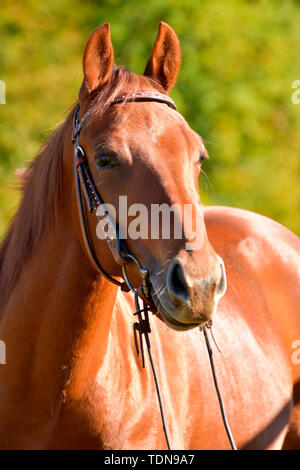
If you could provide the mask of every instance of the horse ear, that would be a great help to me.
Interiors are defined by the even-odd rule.
[[[88,40],[85,49],[83,57],[83,69],[86,87],[89,93],[91,93],[97,89],[105,85],[109,78],[112,69],[114,58],[113,46],[112,46],[110,34],[110,23],[105,23],[97,28],[91,35]]]
[[[176,81],[181,62],[181,53],[179,40],[171,27],[167,24],[163,22],[160,22],[158,34],[150,57],[147,64],[144,74],[158,82],[164,89],[167,93],[172,88]]]

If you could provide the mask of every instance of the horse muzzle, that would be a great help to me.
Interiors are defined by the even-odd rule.
[[[152,281],[153,288],[152,297],[157,308],[163,320],[172,328],[179,330],[185,330],[204,325],[206,323],[211,320],[216,310],[221,297],[225,294],[227,286],[225,269],[223,260],[217,255],[217,260],[216,264],[207,277],[200,278],[189,272],[178,257],[172,260],[168,269],[165,288],[161,292],[155,289],[155,280]]]

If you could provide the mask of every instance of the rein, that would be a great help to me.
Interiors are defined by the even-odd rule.
[[[76,192],[76,197],[82,235],[87,254],[92,264],[107,280],[120,287],[122,291],[134,293],[136,311],[134,315],[138,320],[133,325],[134,338],[137,357],[141,355],[143,368],[145,368],[144,349],[143,339],[144,337],[150,362],[158,399],[162,423],[168,450],[171,450],[164,410],[158,379],[152,356],[149,335],[151,331],[149,320],[149,310],[156,314],[157,310],[151,295],[151,286],[148,269],[143,268],[138,259],[128,251],[125,244],[120,239],[117,224],[111,217],[101,197],[95,184],[88,165],[88,161],[84,150],[80,143],[80,133],[92,110],[87,111],[79,122],[80,105],[78,105],[75,112],[73,124],[72,141],[74,148],[74,173]],[[98,260],[89,237],[88,228],[86,222],[82,196],[83,191],[89,213],[96,211],[100,206],[107,219],[108,230],[105,234],[106,242],[117,264],[121,266],[124,281],[120,282],[105,271]],[[165,104],[177,111],[176,105],[171,98],[161,93],[152,91],[139,91],[134,93],[119,95],[109,105],[115,105],[128,102],[156,102]],[[232,449],[237,450],[228,424],[222,400],[218,385],[212,356],[212,352],[206,330],[206,325],[202,329],[204,334],[214,381],[224,424]],[[141,285],[136,289],[131,285],[125,268],[130,262],[134,262],[139,272],[141,279]],[[140,307],[140,299],[143,303],[143,308]]]

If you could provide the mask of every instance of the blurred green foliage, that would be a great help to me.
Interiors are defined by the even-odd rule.
[[[6,82],[6,105],[0,105],[0,235],[4,233],[17,206],[19,194],[13,189],[15,181],[14,169],[26,166],[36,153],[41,143],[58,122],[62,121],[77,96],[82,78],[81,60],[85,43],[92,30],[100,24],[109,21],[111,26],[116,62],[137,73],[142,74],[156,36],[158,24],[162,19],[172,26],[180,38],[183,58],[181,71],[176,88],[170,93],[191,126],[205,139],[211,159],[204,166],[210,182],[200,181],[201,198],[207,204],[231,205],[244,208],[272,217],[300,235],[300,188],[299,179],[300,107],[291,102],[292,82],[300,78],[300,39],[299,35],[300,13],[300,2],[295,0],[226,0],[127,0],[53,0],[46,2],[31,0],[2,0],[0,7],[0,79]]]

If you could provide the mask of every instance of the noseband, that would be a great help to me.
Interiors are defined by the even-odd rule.
[[[158,380],[152,356],[149,335],[151,331],[148,313],[150,309],[153,313],[157,311],[151,295],[151,286],[148,269],[143,268],[138,259],[128,251],[127,247],[120,239],[116,221],[112,220],[108,210],[98,191],[90,171],[87,157],[83,148],[80,144],[80,133],[92,110],[87,111],[79,121],[80,106],[78,105],[75,112],[73,125],[72,140],[74,147],[74,172],[76,191],[76,196],[82,235],[88,256],[95,269],[111,282],[120,287],[122,291],[134,293],[137,321],[133,325],[135,344],[137,355],[141,353],[143,367],[145,367],[143,338],[145,338],[147,350],[153,374],[160,410],[163,428],[168,449],[171,449]],[[121,266],[124,281],[120,282],[111,276],[101,265],[98,260],[89,237],[85,216],[82,197],[82,191],[84,195],[90,213],[101,207],[102,213],[107,219],[108,230],[105,234],[105,239],[108,246],[116,263]],[[176,111],[176,106],[171,98],[161,93],[152,91],[139,91],[134,93],[120,95],[111,102],[110,106],[122,103],[139,102],[156,102],[165,104]],[[206,325],[203,329],[215,385],[225,429],[232,449],[236,448],[227,420],[217,381],[212,355],[212,351],[206,331]],[[136,263],[141,279],[141,285],[136,289],[132,286],[127,275],[126,266],[132,262]],[[139,299],[143,300],[143,309],[140,308]]]

